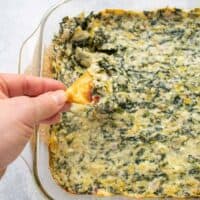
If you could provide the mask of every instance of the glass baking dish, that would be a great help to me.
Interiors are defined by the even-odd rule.
[[[160,8],[165,7],[176,7],[188,10],[193,8],[200,7],[200,0],[154,0],[149,1],[143,0],[137,1],[139,0],[66,0],[60,2],[48,11],[44,16],[36,30],[32,34],[23,44],[20,52],[19,65],[19,73],[23,73],[38,76],[43,76],[44,57],[46,49],[48,48],[55,33],[57,33],[59,29],[59,22],[61,22],[62,18],[66,16],[75,16],[83,12],[88,13],[92,11],[98,12],[99,11],[108,8],[116,8],[141,11],[146,10],[151,10]],[[47,198],[51,199],[64,200],[90,200],[94,199],[98,200],[103,199],[131,199],[124,197],[100,197],[88,195],[79,195],[71,194],[65,191],[59,186],[55,183],[51,175],[49,168],[49,163],[48,147],[41,132],[41,128],[35,128],[35,134],[33,140],[32,145],[28,144],[33,147],[33,171],[36,182],[39,187],[41,191]]]

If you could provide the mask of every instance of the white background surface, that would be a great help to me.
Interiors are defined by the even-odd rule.
[[[18,57],[20,48],[22,43],[33,31],[39,23],[43,13],[52,5],[59,1],[57,0],[0,0],[0,72],[9,73],[17,73]],[[23,158],[19,158],[11,165],[10,165],[5,175],[0,182],[0,200],[43,200],[44,198],[40,194],[28,167],[22,159]],[[200,0],[189,0],[191,5]],[[182,2],[182,0],[170,0],[170,2]]]
[[[30,35],[39,23],[41,18],[44,13],[51,5],[55,4],[59,0],[0,0],[0,73],[17,73],[17,69],[18,61],[19,50],[23,41]],[[4,177],[0,181],[0,200],[37,200],[44,199],[40,194],[34,182],[34,180],[29,170],[24,161],[19,157],[12,165],[10,165]]]
[[[52,5],[59,1],[57,0],[0,0],[0,72],[17,72],[17,66],[19,50],[23,41],[30,35],[39,23],[41,18],[46,10]]]

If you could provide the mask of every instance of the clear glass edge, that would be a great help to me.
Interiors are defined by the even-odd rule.
[[[42,18],[40,22],[33,32],[25,39],[20,48],[18,60],[18,71],[17,69],[18,74],[23,74],[22,67],[23,52],[25,47],[39,30],[40,34],[39,32],[39,37],[38,39],[41,46],[42,44],[42,37],[43,29],[45,25],[46,20],[47,20],[49,15],[59,7],[63,5],[63,4],[71,1],[73,0],[60,0],[60,1],[49,8],[45,13]],[[40,180],[38,173],[37,165],[38,159],[38,150],[39,142],[38,131],[38,127],[35,127],[33,138],[32,138],[34,146],[33,147],[33,166],[31,167],[23,156],[20,156],[23,160],[29,169],[31,173],[32,174],[37,187],[38,187],[40,192],[43,196],[46,199],[53,200],[53,199],[44,188]],[[42,76],[41,59],[42,52],[42,48],[39,48],[39,55],[40,60],[38,61],[40,64],[40,71],[37,75],[41,77]],[[31,169],[32,167],[32,171]]]
[[[42,30],[40,32],[40,39],[41,39],[43,27],[45,26],[45,23],[48,18],[49,15],[56,9],[65,3],[70,2],[68,1],[73,1],[71,0],[60,0],[59,2],[52,6],[46,11],[41,20],[39,24],[33,32],[25,39],[20,48],[19,54],[18,65],[18,74],[21,74],[22,72],[21,68],[22,58],[23,50],[25,46],[30,40],[34,35],[41,27]],[[41,71],[40,74],[37,74],[41,76]]]

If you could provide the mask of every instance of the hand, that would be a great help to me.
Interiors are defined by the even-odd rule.
[[[51,124],[59,121],[60,117],[60,112],[68,109],[70,105],[66,104],[65,105],[66,99],[64,91],[65,87],[61,82],[50,79],[45,79],[28,76],[16,75],[0,74],[0,171],[6,168],[20,153],[23,149],[26,144],[29,140],[34,130],[34,126],[40,123],[46,123]]]

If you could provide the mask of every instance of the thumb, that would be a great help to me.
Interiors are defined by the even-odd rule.
[[[43,94],[37,97],[17,97],[8,99],[4,99],[0,100],[0,144],[0,169],[4,168],[16,158],[23,149],[30,137],[33,132],[34,124],[40,123],[39,122],[51,117],[56,114],[61,110],[65,103],[66,99],[64,91],[54,91],[56,92],[51,92]]]
[[[34,126],[36,124],[40,123],[40,122],[52,117],[53,116],[58,113],[65,104],[66,100],[66,96],[64,91],[62,90],[57,90],[59,91],[49,92],[36,97],[18,97],[10,99],[11,100],[12,110],[16,112],[17,113],[15,117],[16,118],[25,124],[30,126]]]

